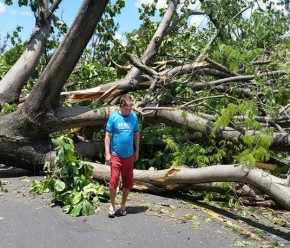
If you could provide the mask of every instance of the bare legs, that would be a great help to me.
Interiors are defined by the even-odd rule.
[[[115,211],[115,201],[117,190],[117,188],[113,189],[110,188],[110,206],[109,210],[111,211]]]
[[[111,158],[112,158],[111,165],[111,175],[109,187],[110,189],[110,196],[111,204],[110,202],[109,212],[115,212],[116,198],[115,200],[117,193],[117,187],[119,182],[120,174],[121,174],[123,186],[122,196],[121,203],[121,208],[120,213],[123,217],[127,214],[126,209],[126,203],[131,187],[132,189],[133,183],[133,165],[134,155],[128,158],[122,159],[118,157],[113,154]]]
[[[131,189],[123,188],[122,196],[121,207],[122,210],[125,210],[126,205],[126,201],[128,197],[130,190]],[[118,189],[110,189],[110,199],[111,201],[110,206],[110,210],[115,210],[115,206],[116,202],[115,201],[117,190]]]
[[[128,196],[130,191],[130,189],[124,188],[123,189],[122,195],[121,208],[123,210],[125,210],[126,202]]]

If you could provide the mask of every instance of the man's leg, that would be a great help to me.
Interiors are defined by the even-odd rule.
[[[124,213],[121,215],[126,215],[126,203],[130,190],[133,186],[133,173],[134,159],[134,155],[132,155],[132,156],[123,160],[123,165],[121,173],[122,177],[123,185],[122,199],[121,204],[121,213]]]
[[[115,201],[117,190],[117,188],[110,188],[110,206],[109,210],[111,211],[115,211]]]
[[[126,201],[128,197],[130,191],[131,190],[123,187],[122,198],[121,206],[121,210],[125,210],[126,208]]]
[[[109,211],[110,213],[114,213],[115,209],[116,200],[117,188],[119,180],[120,172],[120,162],[118,157],[114,155],[112,155],[111,158],[111,174],[109,186],[110,190],[110,204]],[[111,214],[112,216],[114,215],[112,214]]]

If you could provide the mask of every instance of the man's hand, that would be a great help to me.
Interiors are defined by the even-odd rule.
[[[111,154],[106,154],[106,165],[111,165]]]
[[[139,151],[136,151],[134,155],[134,162],[138,161],[139,159]]]
[[[111,142],[112,134],[110,132],[106,131],[104,143],[105,143],[105,162],[107,165],[111,165],[111,155],[110,150]]]

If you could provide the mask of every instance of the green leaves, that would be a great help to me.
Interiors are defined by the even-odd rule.
[[[237,156],[237,160],[242,163],[250,167],[251,168],[255,167],[257,161],[258,162],[262,162],[267,161],[270,157],[269,148],[271,144],[272,140],[271,136],[270,135],[261,133],[256,135],[250,136],[251,135],[246,135],[243,140],[247,147],[244,151]]]
[[[11,104],[11,105],[7,103],[5,103],[1,111],[0,112],[0,116],[5,114],[13,112],[17,110],[18,106],[17,104]]]
[[[90,215],[94,214],[94,206],[91,202],[87,200],[84,200],[79,203],[75,205],[71,211],[71,216],[74,217],[81,215]]]
[[[253,101],[240,101],[239,105],[232,104],[228,104],[227,108],[225,108],[221,111],[221,115],[214,124],[214,133],[224,128],[233,124],[242,128],[252,130],[255,135],[245,135],[243,139],[243,149],[241,153],[237,155],[237,161],[243,163],[251,168],[255,166],[256,162],[261,161],[267,161],[270,157],[269,148],[272,141],[271,135],[272,131],[269,129],[262,129],[261,124],[254,119],[258,114],[257,104]],[[238,119],[235,115],[240,114],[242,118]]]
[[[58,179],[56,179],[54,185],[54,187],[55,191],[60,192],[62,192],[65,188],[65,183]]]
[[[221,109],[221,114],[213,124],[215,132],[230,125],[230,123],[234,123],[237,125],[242,126],[248,128],[252,128],[256,130],[257,130],[261,129],[261,125],[256,121],[255,122],[254,117],[258,115],[257,103],[254,101],[246,101],[242,100],[237,104],[229,103],[226,108]],[[233,118],[239,114],[240,114],[242,118],[240,119],[241,120]]]
[[[102,201],[107,201],[109,198],[109,193],[105,190],[104,186],[92,181],[93,169],[91,165],[84,163],[76,158],[74,155],[74,148],[73,141],[69,138],[65,136],[62,136],[56,139],[52,139],[53,144],[56,146],[57,156],[56,156],[53,174],[46,177],[40,182],[38,181],[34,181],[31,188],[31,192],[38,194],[40,194],[51,191],[53,197],[52,202],[63,207],[63,212],[71,214],[73,217],[81,215],[90,215],[94,213],[94,208]]]
[[[228,126],[234,116],[235,116],[239,109],[239,106],[238,106],[234,104],[230,103],[231,104],[228,104],[227,108],[222,109],[221,114],[221,115],[213,125],[215,131],[217,130],[225,127]]]

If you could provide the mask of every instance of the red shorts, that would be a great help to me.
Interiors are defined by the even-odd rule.
[[[112,154],[111,157],[111,174],[109,186],[110,189],[114,189],[117,188],[119,181],[120,173],[122,179],[123,187],[127,189],[131,189],[133,186],[133,176],[134,158],[134,154],[131,156],[127,158],[121,158],[116,155]]]

